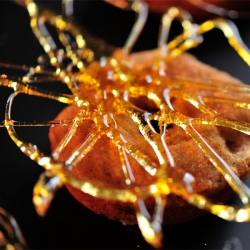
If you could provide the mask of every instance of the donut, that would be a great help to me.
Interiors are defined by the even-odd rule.
[[[167,167],[162,169],[167,173],[162,173],[171,190],[172,182],[177,183],[165,198],[165,204],[164,208],[163,224],[179,224],[202,216],[207,213],[199,205],[195,207],[185,200],[185,193],[197,194],[202,197],[222,203],[229,201],[235,194],[225,177],[227,174],[217,169],[215,160],[225,163],[230,168],[225,171],[244,181],[249,173],[250,158],[249,154],[250,138],[246,133],[234,129],[236,120],[245,124],[250,122],[250,114],[247,108],[240,107],[240,102],[249,103],[249,97],[240,89],[244,86],[240,81],[226,73],[218,70],[199,61],[192,55],[185,53],[170,60],[164,60],[163,68],[159,70],[163,63],[159,58],[159,49],[155,50],[133,53],[128,56],[123,55],[120,51],[116,51],[112,57],[99,62],[94,62],[89,65],[79,82],[79,92],[82,99],[87,101],[92,114],[82,120],[71,138],[58,154],[57,161],[68,163],[83,144],[88,144],[73,168],[69,163],[68,168],[79,178],[83,177],[95,182],[102,183],[105,188],[120,190],[135,186],[141,188],[149,186],[162,176],[158,174],[161,164],[157,152],[168,154],[167,161]],[[137,223],[136,210],[133,203],[110,199],[105,199],[87,194],[67,183],[68,191],[82,204],[96,213],[121,222],[131,224]],[[72,128],[72,125],[51,127],[49,133],[52,152],[57,152],[60,144]],[[75,105],[69,105],[55,118],[61,120],[77,117],[81,108]],[[154,214],[156,200],[154,196],[142,197],[145,206],[150,216]],[[152,138],[164,138],[162,143],[167,149],[159,147],[159,151],[154,150],[154,145],[148,135],[143,134],[150,126]],[[139,124],[127,110],[144,116],[144,122],[148,121],[147,125]],[[150,162],[152,168],[148,171],[146,162]],[[180,184],[184,191],[175,191]],[[192,127],[192,131],[187,130],[188,124]],[[104,133],[92,132],[98,129]],[[149,122],[145,117],[152,117]],[[156,92],[157,98],[151,95]],[[105,129],[114,132],[104,132]],[[161,120],[161,114],[165,120]],[[127,167],[125,172],[123,166]]]

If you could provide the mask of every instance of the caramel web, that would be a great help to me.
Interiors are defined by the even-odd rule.
[[[168,194],[174,194],[179,196],[189,203],[199,208],[204,209],[226,220],[234,220],[239,222],[250,221],[250,191],[234,172],[227,162],[218,154],[204,138],[197,128],[199,125],[224,127],[250,135],[250,127],[248,123],[230,119],[218,114],[213,105],[218,104],[228,105],[242,109],[250,109],[250,104],[247,100],[250,87],[242,84],[230,83],[225,84],[210,80],[200,79],[192,79],[179,75],[175,75],[171,78],[162,74],[166,63],[201,43],[203,39],[202,34],[216,28],[220,29],[231,45],[250,67],[250,52],[239,36],[237,29],[231,21],[219,18],[207,21],[199,25],[192,22],[192,18],[186,11],[173,7],[168,10],[163,16],[158,46],[158,56],[153,64],[153,69],[143,70],[139,66],[131,65],[129,55],[142,29],[147,18],[147,5],[142,1],[136,1],[130,6],[137,14],[137,19],[130,35],[122,51],[116,51],[112,56],[105,58],[101,63],[94,61],[95,52],[88,48],[85,40],[79,28],[73,24],[69,6],[72,1],[63,1],[64,11],[63,16],[54,14],[48,11],[43,12],[33,1],[27,1],[26,5],[31,19],[30,23],[34,33],[45,50],[53,69],[45,69],[40,65],[28,69],[28,73],[19,82],[5,75],[0,76],[0,85],[14,90],[7,101],[5,119],[0,126],[6,127],[11,138],[22,152],[45,169],[34,189],[33,201],[37,211],[41,215],[45,214],[56,192],[62,185],[67,184],[95,197],[133,203],[135,208],[138,224],[144,238],[154,247],[160,247],[162,237],[161,226]],[[239,196],[243,203],[242,207],[237,207],[212,203],[205,197],[194,192],[191,187],[195,177],[187,173],[181,173],[182,181],[175,180],[171,173],[175,170],[175,162],[165,140],[170,124],[182,128],[185,132],[199,147],[218,171],[223,175],[228,183]],[[77,179],[72,171],[86,155],[92,151],[96,143],[102,136],[106,136],[111,140],[118,150],[126,187],[120,189],[108,188],[102,183],[82,177]],[[79,107],[79,113],[71,119],[26,122],[12,120],[11,115],[12,104],[16,96],[21,93],[50,99]],[[33,144],[23,141],[14,130],[14,126],[68,126],[68,131],[51,156],[46,156]],[[157,164],[146,155],[127,141],[119,131],[116,116],[125,113],[134,123],[139,130],[144,139],[151,147],[158,160]],[[88,120],[93,121],[94,126],[93,130],[75,152],[64,162],[59,161],[61,152],[66,148],[83,122]],[[62,94],[44,90],[30,84],[35,75],[39,82],[39,74],[51,79],[58,80],[67,85],[72,94]],[[128,155],[138,162],[145,171],[152,176],[154,181],[148,185],[141,186],[136,183],[128,159]],[[100,69],[103,63],[111,68],[113,73],[114,85],[104,84],[92,75],[89,69],[94,62]],[[176,98],[181,99],[199,110],[202,116],[196,117],[190,117],[177,111],[173,103]],[[155,112],[146,111],[137,107],[131,102],[131,98],[139,98],[144,96],[154,103],[157,108]],[[184,32],[167,44],[168,36],[171,24],[174,19],[180,20]],[[58,33],[58,37],[65,49],[58,50],[52,36],[46,28],[47,23],[55,27]],[[147,197],[153,197],[155,201],[155,210],[153,216],[149,215],[144,202]],[[82,98],[81,89],[82,85],[96,94],[94,104],[87,98]],[[213,93],[218,92],[223,93],[223,97],[204,94],[203,90]],[[144,80],[150,76],[150,87],[146,86]],[[63,63],[66,58],[71,62],[66,67]],[[152,125],[153,121],[157,122],[159,131]],[[233,97],[236,92],[244,98]],[[111,99],[112,105],[106,105]]]

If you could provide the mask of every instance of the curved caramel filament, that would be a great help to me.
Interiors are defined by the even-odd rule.
[[[23,249],[27,249],[27,246],[19,227],[15,219],[2,208],[0,206],[0,223],[3,228],[6,232],[6,234],[4,234],[1,230],[0,233],[0,247],[3,249],[18,249],[22,250]]]

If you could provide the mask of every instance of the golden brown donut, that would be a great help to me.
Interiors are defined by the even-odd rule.
[[[222,175],[216,169],[199,147],[183,129],[172,124],[167,130],[165,140],[176,164],[177,171],[170,170],[169,174],[177,180],[183,175],[178,173],[189,173],[194,177],[195,181],[192,186],[194,192],[203,195],[219,202],[225,202],[232,198],[234,193]],[[120,165],[119,153],[117,148],[106,135],[100,137],[92,149],[73,170],[76,176],[83,176],[90,180],[99,180],[108,187],[117,189],[126,188],[125,178]],[[237,176],[244,180],[249,172],[250,157],[249,155],[250,139],[247,135],[231,129],[222,127],[197,125],[196,129],[209,144],[228,164]],[[241,84],[238,80],[223,72],[202,63],[189,54],[184,54],[166,62],[165,73],[168,78],[173,78],[177,75],[188,78],[218,81],[222,85],[228,83]],[[93,211],[114,220],[132,224],[137,223],[133,204],[97,198],[84,193],[67,184],[68,191],[81,203]],[[164,224],[173,224],[185,222],[204,215],[205,211],[194,207],[176,195],[170,194],[167,198],[167,202],[164,214]],[[127,114],[113,114],[118,130],[130,144],[148,156],[153,162],[157,162],[157,158],[149,144],[145,140],[135,124]],[[93,120],[85,120],[81,124],[73,138],[59,156],[58,161],[65,161],[78,148],[95,126]],[[219,114],[231,119],[250,122],[250,114],[248,110],[234,107],[221,103],[210,103],[209,107],[215,110]],[[138,69],[137,74],[140,70],[147,70],[152,64],[156,57],[156,51],[148,51],[130,55],[129,59]],[[137,184],[141,186],[150,184],[155,178],[148,173],[128,154],[128,160]],[[174,98],[173,103],[175,110],[189,117],[200,117],[204,115],[197,109],[182,99]],[[55,126],[50,129],[49,136],[52,152],[68,131],[69,126]],[[88,71],[94,78],[109,82],[104,77],[110,69],[109,65],[100,68],[98,61],[89,66]],[[80,109],[76,106],[72,105],[65,108],[55,119],[69,119],[75,117]],[[156,107],[149,100],[141,98],[135,99],[131,98],[131,102],[143,109],[153,111]],[[224,93],[220,91],[212,91],[203,89],[200,93],[214,97],[226,97],[233,100],[241,95]],[[80,86],[82,97],[92,102],[94,91],[83,83]],[[148,198],[145,202],[149,212],[153,214],[154,198]],[[120,59],[118,53],[115,57]],[[111,96],[109,101],[113,101]],[[248,97],[244,97],[246,102]]]

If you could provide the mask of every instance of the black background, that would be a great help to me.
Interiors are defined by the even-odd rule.
[[[14,144],[9,137],[5,128],[0,128],[0,205],[15,216],[31,249],[102,248],[151,248],[143,241],[137,226],[124,226],[118,222],[112,221],[93,213],[80,204],[63,187],[57,194],[46,216],[42,218],[37,215],[32,204],[32,193],[33,187],[43,170],[24,155]],[[226,240],[237,237],[245,250],[250,248],[250,223],[243,223],[227,222],[211,215],[185,224],[164,227],[164,249],[222,249]],[[38,55],[44,54],[43,50],[32,33],[29,24],[29,17],[25,9],[9,1],[0,1],[0,61],[8,63],[23,65],[36,65]],[[126,39],[134,20],[134,13],[120,10],[100,1],[76,1],[76,18],[97,37],[101,37],[114,46],[121,47]],[[229,46],[221,31],[216,30],[204,35],[205,41],[199,48],[190,51],[202,61],[226,71],[246,83],[250,83],[249,76],[249,68]],[[64,105],[52,101],[24,96],[19,96],[14,107],[13,118],[21,120],[46,120],[54,118]],[[136,51],[154,48],[157,44],[158,30],[160,19],[158,14],[150,14],[146,27],[135,47]],[[26,140],[37,144],[43,153],[50,154],[49,142],[47,138],[48,128],[39,128],[19,128],[18,133]],[[250,47],[249,20],[235,20],[245,43]],[[0,93],[0,119],[4,119],[5,103],[12,90],[1,88]],[[60,1],[44,1],[46,5],[60,11]],[[1,68],[0,73],[14,74],[14,72],[7,69]],[[179,26],[175,24],[171,34],[179,30]],[[18,76],[22,72],[15,72]],[[238,203],[237,198],[233,202]]]

